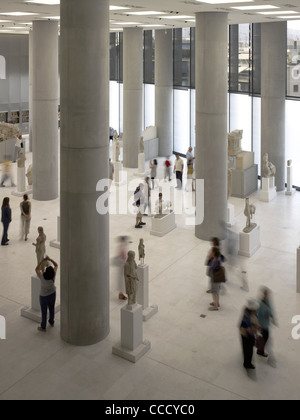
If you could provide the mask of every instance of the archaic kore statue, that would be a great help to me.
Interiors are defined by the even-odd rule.
[[[275,165],[270,162],[269,163],[269,158],[268,153],[265,153],[263,156],[263,168],[264,176],[265,178],[269,178],[275,176],[276,174],[276,169]]]
[[[32,175],[32,163],[28,168],[26,175],[26,176],[28,180],[28,185],[31,186],[32,186],[33,182]]]
[[[46,235],[45,235],[43,227],[38,227],[38,231],[39,235],[36,240],[36,243],[31,244],[34,246],[35,246],[36,250],[37,264],[38,265],[42,262],[45,257],[46,251]],[[47,267],[43,266],[42,269],[43,270]]]
[[[243,231],[245,232],[243,233],[250,233],[257,225],[258,224],[252,223],[251,222],[251,221],[256,212],[256,208],[255,205],[249,203],[249,198],[246,198],[246,203],[245,207],[244,214],[246,217],[247,218],[246,227]]]
[[[144,240],[142,239],[140,239],[138,250],[139,252],[139,257],[140,263],[143,267],[144,266],[145,254],[145,247]]]
[[[120,162],[120,143],[121,142],[117,141],[116,146],[116,162]]]
[[[24,168],[25,166],[26,157],[25,156],[23,152],[20,152],[19,155],[19,157],[17,161],[17,167],[20,168]]]
[[[135,261],[135,252],[129,250],[128,254],[128,258],[125,264],[124,269],[125,284],[126,288],[126,293],[128,296],[128,304],[129,306],[134,305],[137,303],[137,293],[139,278],[138,280],[137,269],[137,265]]]

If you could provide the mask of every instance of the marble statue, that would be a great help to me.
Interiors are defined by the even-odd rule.
[[[46,252],[46,235],[45,235],[43,227],[38,227],[38,231],[39,235],[36,240],[36,243],[31,244],[34,246],[35,246],[36,250],[37,264],[38,265],[44,260]],[[47,265],[43,265],[41,268],[41,269],[43,272]]]
[[[24,168],[25,166],[26,157],[25,156],[23,152],[20,152],[19,155],[19,157],[17,161],[17,167],[20,168]]]
[[[167,201],[163,200],[163,195],[161,192],[159,195],[159,199],[156,201],[155,206],[155,213],[156,213],[155,217],[158,218],[162,216],[163,215],[170,214],[172,211],[172,205],[171,201]]]
[[[250,205],[249,198],[246,198],[246,203],[244,213],[247,219],[246,228],[242,231],[245,233],[249,233],[258,225],[254,223],[251,223],[251,221],[256,212],[256,208],[255,205],[251,204]]]
[[[114,130],[113,141],[115,141],[116,142],[118,138],[118,134],[116,130]]]
[[[120,143],[118,140],[116,143],[116,162],[120,162]]]
[[[140,239],[138,250],[139,252],[139,259],[142,266],[144,266],[145,252],[145,247],[144,240],[142,239]]]
[[[234,130],[234,131],[228,134],[228,152],[229,156],[236,156],[242,151],[241,142],[241,141],[243,137],[243,130]]]
[[[270,162],[269,161],[269,157],[268,153],[265,153],[263,156],[263,170],[264,176],[265,178],[269,178],[275,176],[276,172],[276,168],[275,165]]]
[[[26,175],[26,176],[28,180],[28,185],[31,186],[33,185],[32,172],[32,163],[28,168]]]
[[[140,140],[139,151],[141,154],[144,153],[145,148],[144,145],[144,139],[142,136]]]
[[[292,160],[288,160],[287,162],[287,166],[290,167],[292,166]]]
[[[230,166],[230,162],[228,161],[228,182],[227,195],[227,199],[228,201],[232,194],[232,168],[229,167]]]
[[[128,258],[124,266],[124,275],[125,279],[126,293],[128,296],[128,304],[129,306],[134,305],[137,303],[137,293],[139,278],[138,280],[137,269],[137,265],[135,261],[135,252],[129,250],[128,254]]]

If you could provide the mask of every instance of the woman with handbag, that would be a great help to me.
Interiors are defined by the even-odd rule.
[[[225,276],[224,267],[222,267],[222,259],[221,254],[218,248],[213,248],[212,253],[212,259],[209,266],[209,273],[212,280],[212,285],[211,283],[212,289],[213,301],[210,305],[209,311],[218,311],[220,307],[220,300],[219,300],[221,285],[222,282],[225,282]]]

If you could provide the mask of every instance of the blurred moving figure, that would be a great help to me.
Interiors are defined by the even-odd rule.
[[[257,339],[257,355],[267,358],[270,356],[271,360],[270,363],[272,364],[276,363],[273,353],[271,349],[270,345],[268,347],[271,353],[269,354],[265,352],[265,347],[269,344],[270,332],[270,327],[271,321],[277,327],[277,322],[274,315],[273,306],[271,302],[271,291],[266,287],[262,287],[261,292],[261,297],[259,301],[259,307],[257,315],[260,326],[260,332],[261,336]]]
[[[227,262],[231,269],[233,274],[240,278],[242,284],[241,289],[249,293],[249,288],[247,270],[246,266],[245,259],[238,254],[239,248],[239,235],[230,229],[227,229],[227,251],[226,249]]]
[[[11,173],[11,162],[10,160],[6,158],[3,162],[3,175],[1,180],[0,187],[4,187],[4,183],[8,180],[10,180],[11,184],[11,187],[15,187],[16,186],[14,183],[13,177]]]
[[[252,299],[248,301],[248,302],[246,307],[243,312],[242,319],[240,325],[240,332],[242,341],[242,345],[244,358],[244,368],[247,370],[254,370],[255,366],[252,364],[253,352],[258,332],[259,332],[260,326],[256,315],[259,308],[259,304],[256,300]]]
[[[117,238],[118,243],[117,250],[117,254],[115,258],[115,267],[116,265],[118,270],[117,277],[117,285],[119,293],[119,299],[124,301],[128,299],[125,295],[126,291],[125,291],[124,268],[126,261],[127,261],[128,253],[129,237],[125,236],[121,236]]]

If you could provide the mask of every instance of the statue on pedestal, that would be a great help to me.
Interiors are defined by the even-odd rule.
[[[275,165],[270,162],[269,161],[269,157],[268,153],[265,153],[263,156],[263,168],[264,176],[265,178],[269,178],[275,176],[276,174],[276,169]]]
[[[251,222],[251,221],[256,212],[256,208],[255,205],[249,203],[249,198],[246,198],[246,204],[244,212],[244,214],[246,217],[247,218],[246,227],[243,231],[245,233],[250,233],[257,225],[258,224],[252,223]]]
[[[287,162],[287,166],[290,167],[292,166],[292,160],[288,160]]]
[[[33,185],[32,172],[32,163],[28,168],[26,175],[26,176],[28,180],[28,185],[31,186]]]
[[[140,142],[139,149],[139,153],[142,153],[140,154],[144,153],[144,148],[145,150],[144,145],[144,137],[141,137]]]
[[[38,227],[38,231],[39,235],[36,240],[36,243],[31,244],[34,246],[35,246],[36,250],[37,264],[38,265],[44,260],[46,252],[46,235],[45,235],[43,227]],[[42,272],[47,266],[47,265],[43,265],[41,268]]]
[[[26,157],[25,156],[23,152],[20,152],[19,155],[19,157],[17,161],[17,167],[20,168],[24,168],[25,166]]]
[[[120,143],[118,140],[116,143],[116,162],[120,162]]]
[[[144,266],[145,253],[145,249],[144,240],[142,239],[140,239],[139,247],[138,248],[139,254],[139,258],[141,266]]]
[[[229,156],[236,156],[242,151],[241,142],[241,141],[243,137],[243,130],[234,130],[234,131],[228,134],[228,152]]]
[[[124,271],[125,283],[126,289],[126,293],[128,296],[128,304],[129,306],[134,305],[137,303],[137,293],[139,278],[138,280],[137,269],[137,265],[135,261],[135,252],[129,250],[128,254],[128,258],[126,264],[125,262]]]

